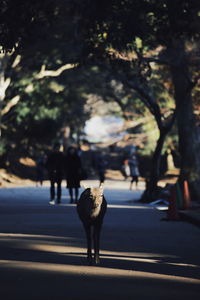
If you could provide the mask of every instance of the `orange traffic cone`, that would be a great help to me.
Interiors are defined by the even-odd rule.
[[[191,201],[189,189],[188,182],[185,180],[184,179],[183,186],[183,208],[185,209],[189,209],[191,205]]]
[[[168,211],[167,212],[167,219],[170,220],[179,220],[180,218],[178,212],[178,210],[176,198],[176,187],[177,186],[173,185],[170,191],[170,195]]]

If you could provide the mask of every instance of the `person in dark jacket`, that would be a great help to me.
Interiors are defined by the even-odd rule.
[[[81,162],[80,158],[75,147],[69,147],[65,158],[65,171],[66,175],[67,187],[69,190],[70,199],[70,203],[73,203],[74,201],[74,191],[75,193],[75,204],[78,200],[78,197],[80,185],[81,173],[82,169]]]
[[[36,186],[38,187],[40,185],[42,186],[43,185],[43,181],[45,176],[45,169],[46,161],[46,157],[42,152],[38,158],[37,157],[36,164]]]
[[[135,154],[133,154],[129,159],[128,161],[130,169],[131,182],[130,185],[130,190],[132,190],[133,182],[135,182],[136,188],[137,190],[138,184],[138,179],[140,175],[139,173],[138,162]]]
[[[105,179],[106,168],[108,164],[107,160],[106,160],[102,154],[100,154],[97,156],[96,165],[97,173],[99,178],[100,184],[99,186],[101,186],[102,183],[104,183]]]
[[[55,198],[55,194],[57,194],[57,203],[58,205],[61,201],[61,196],[62,192],[61,189],[61,185],[63,177],[63,166],[64,158],[63,154],[60,150],[60,144],[58,143],[57,142],[54,146],[53,150],[50,154],[47,159],[46,165],[50,182],[50,195],[51,199],[50,203],[53,204],[55,204],[54,200]],[[57,193],[55,193],[55,186],[57,183]]]

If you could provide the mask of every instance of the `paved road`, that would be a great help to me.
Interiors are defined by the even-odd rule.
[[[129,299],[133,300],[154,299],[198,299],[200,291],[200,229],[186,222],[165,222],[160,220],[166,214],[147,205],[140,204],[136,201],[143,190],[133,192],[128,190],[128,183],[117,181],[107,181],[105,188],[105,195],[109,204],[101,236],[101,266],[87,266],[86,260],[85,237],[82,226],[77,216],[75,205],[68,204],[69,198],[65,189],[62,205],[58,206],[49,205],[48,200],[49,192],[47,186],[41,188],[31,187],[0,189],[0,300],[15,300],[32,299],[36,300],[83,299],[92,300],[97,299]],[[91,181],[89,185],[97,184]]]

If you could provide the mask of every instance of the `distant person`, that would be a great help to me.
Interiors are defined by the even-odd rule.
[[[110,153],[112,153],[116,151],[116,149],[117,143],[114,143],[110,145],[109,148]]]
[[[128,159],[124,159],[122,163],[121,172],[124,177],[124,181],[125,180],[130,176],[130,170],[129,163]]]
[[[82,150],[80,145],[77,150],[77,153],[80,158],[82,155]]]
[[[50,203],[53,204],[55,204],[55,195],[56,197],[56,203],[59,204],[61,203],[61,196],[62,192],[61,189],[61,185],[63,177],[63,166],[64,158],[63,154],[60,150],[60,143],[56,143],[53,148],[53,150],[49,155],[47,159],[46,165],[50,182],[50,195],[51,199]],[[55,193],[55,187],[57,184],[57,193]]]
[[[43,185],[44,175],[45,171],[46,157],[42,154],[41,154],[36,161],[36,186]]]
[[[100,184],[100,186],[103,182],[104,184],[105,178],[106,168],[108,163],[106,159],[103,157],[104,156],[100,154],[97,158],[96,163],[96,167],[99,178]]]
[[[129,166],[130,170],[131,181],[130,186],[130,190],[132,190],[133,183],[135,182],[136,188],[138,187],[138,181],[139,175],[138,162],[135,154],[133,154],[128,161]]]
[[[80,157],[77,152],[76,148],[71,146],[72,147],[69,147],[66,154],[64,166],[66,175],[67,187],[69,190],[70,199],[70,203],[73,203],[78,201],[78,197],[79,193],[80,183],[82,168]]]

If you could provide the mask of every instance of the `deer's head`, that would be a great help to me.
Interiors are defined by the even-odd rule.
[[[103,187],[102,185],[99,187],[95,187],[87,188],[86,190],[87,196],[86,196],[90,203],[91,207],[91,209],[95,209],[101,206],[103,199]]]

